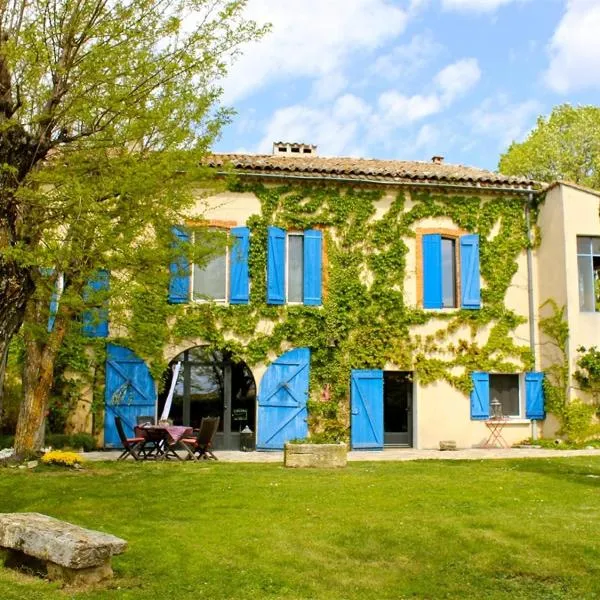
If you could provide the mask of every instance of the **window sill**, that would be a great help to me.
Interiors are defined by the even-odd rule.
[[[507,417],[505,421],[503,422],[507,425],[519,425],[530,424],[531,420],[526,418],[516,417]]]

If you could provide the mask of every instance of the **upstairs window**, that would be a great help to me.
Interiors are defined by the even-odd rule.
[[[423,308],[428,309],[456,308],[477,309],[481,308],[480,284],[479,235],[452,236],[439,233],[422,234],[422,286]]]
[[[267,265],[267,303],[276,305],[285,303],[311,305],[322,305],[322,232],[318,230],[307,230],[303,232],[289,232],[277,227],[269,227],[268,232]]]
[[[304,296],[304,233],[290,233],[287,237],[287,303],[302,303]]]
[[[600,311],[600,237],[589,237],[577,236],[577,243],[578,279],[580,311],[593,312]]]
[[[249,304],[249,255],[250,233],[248,227],[235,227],[229,230],[227,234],[231,243],[221,249],[209,259],[207,263],[201,266],[190,264],[185,251],[185,246],[191,243],[206,247],[208,237],[199,234],[201,230],[191,231],[184,227],[173,227],[173,246],[176,250],[176,255],[170,266],[169,302],[175,304],[183,304],[193,300],[211,300],[233,304]],[[219,244],[224,240],[214,240]]]
[[[224,247],[221,252],[215,255],[205,264],[201,266],[193,264],[192,273],[192,300],[201,300],[208,299],[225,302],[227,300],[228,278],[229,272],[227,259],[229,252],[227,247]],[[202,245],[206,244],[206,238],[197,231],[192,231],[192,243]]]
[[[442,261],[442,308],[456,308],[456,283],[457,279],[456,274],[456,244],[455,239],[442,237],[441,241]]]

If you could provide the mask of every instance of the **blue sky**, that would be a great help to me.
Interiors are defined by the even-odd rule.
[[[273,30],[262,41],[246,47],[224,83],[224,103],[238,110],[234,122],[225,129],[214,150],[221,152],[270,153],[272,141],[295,141],[317,144],[320,155],[419,160],[429,160],[434,155],[443,155],[447,162],[496,169],[499,157],[513,139],[522,140],[535,125],[538,115],[549,113],[555,105],[566,102],[577,104],[598,104],[600,88],[600,0],[248,0],[247,16],[262,23],[270,21]]]

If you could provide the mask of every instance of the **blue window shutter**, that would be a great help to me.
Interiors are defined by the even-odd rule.
[[[190,294],[190,268],[188,258],[182,255],[174,260],[169,266],[170,276],[169,295],[168,299],[170,303],[175,304],[188,303]],[[175,238],[172,247],[177,248],[183,243],[189,242],[190,238],[189,234],[182,227],[173,227],[172,231]]]
[[[441,238],[441,234],[424,234],[422,238],[423,272],[423,307],[428,309],[437,308],[442,308],[442,279]]]
[[[470,398],[471,402],[471,419],[476,420],[484,420],[489,418],[490,393],[489,390],[489,374],[484,372],[472,372],[471,377],[472,377],[473,387]]]
[[[540,372],[526,372],[525,378],[526,412],[527,419],[540,420],[545,419],[545,402],[543,386],[544,373]]]
[[[49,315],[47,326],[47,330],[49,334],[53,330],[54,324],[58,310],[60,296],[57,287],[56,283],[52,294],[50,302]]]
[[[249,300],[249,272],[248,267],[250,231],[248,227],[237,227],[231,229],[231,234],[234,239],[230,252],[230,304],[248,304]]]
[[[479,309],[481,306],[480,281],[479,237],[480,236],[476,234],[461,236],[460,241],[461,277],[461,307],[467,309]]]
[[[108,312],[107,301],[105,299],[100,307],[89,309],[84,311],[82,317],[82,332],[85,337],[97,337],[104,338],[108,336]],[[85,301],[95,294],[109,289],[109,271],[105,270],[98,270],[94,278],[89,281],[86,289],[83,295]]]
[[[52,332],[58,308],[60,297],[58,289],[58,278],[55,283],[54,288],[52,292],[50,301],[49,306],[49,315],[47,325],[47,331],[48,333]],[[55,270],[52,268],[40,268],[41,275],[45,278],[49,278],[53,276]]]
[[[383,395],[384,390],[383,371],[379,370],[352,370],[351,375],[351,443],[352,449],[383,449],[384,438]]]
[[[303,292],[305,305],[322,305],[322,232],[318,230],[306,230],[304,233],[304,288]]]
[[[286,235],[285,230],[272,226],[268,228],[268,246],[267,269],[267,304],[285,304],[285,239]]]

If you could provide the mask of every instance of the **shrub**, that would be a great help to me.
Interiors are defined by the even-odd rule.
[[[84,451],[89,452],[95,450],[97,447],[96,440],[91,434],[85,433],[76,433],[71,436],[71,447],[76,448],[83,448]]]
[[[48,452],[42,456],[41,461],[45,464],[52,464],[70,467],[79,466],[84,460],[80,455],[74,452],[70,452],[58,450],[53,450]]]

